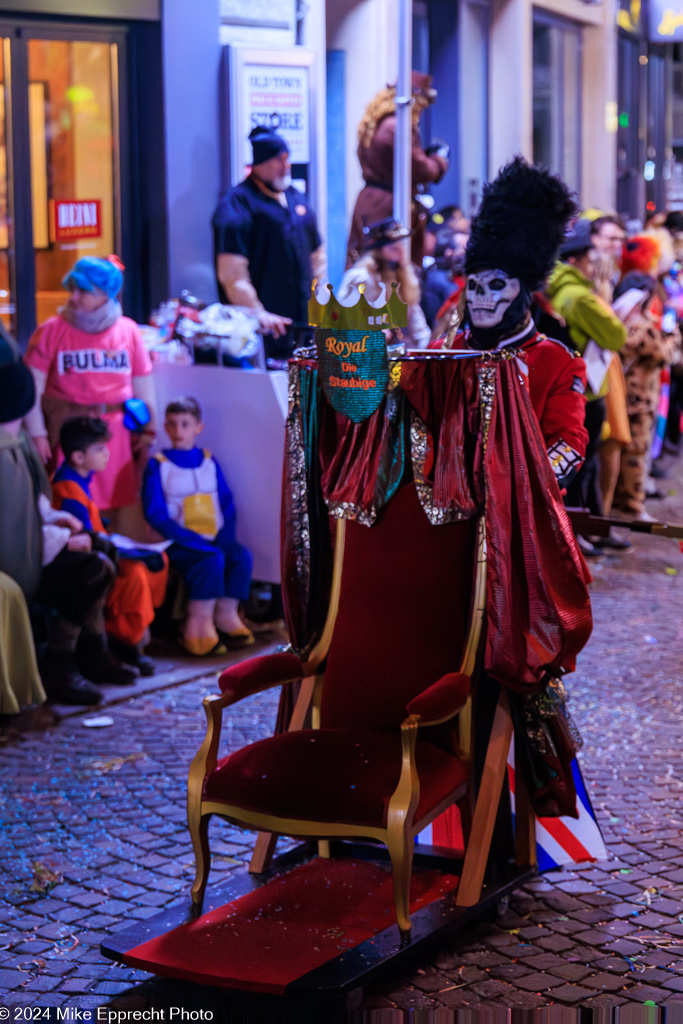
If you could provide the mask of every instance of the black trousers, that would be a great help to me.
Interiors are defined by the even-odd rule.
[[[600,444],[602,427],[606,413],[604,397],[586,402],[584,424],[588,433],[588,441],[584,462],[581,468],[567,488],[565,503],[568,507],[587,508],[593,515],[603,515],[603,509],[599,486],[599,466],[597,453]]]
[[[36,600],[43,606],[53,609],[62,617],[76,626],[90,626],[101,611],[106,597],[115,577],[116,570],[109,558],[101,552],[74,552],[64,548],[51,563],[44,567]]]
[[[670,398],[666,430],[666,440],[675,445],[679,445],[681,433],[680,426],[683,410],[683,367],[679,364],[671,369]]]

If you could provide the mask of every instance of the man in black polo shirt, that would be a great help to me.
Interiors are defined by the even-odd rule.
[[[326,263],[324,249],[317,228],[315,215],[300,192],[291,186],[291,168],[287,143],[271,129],[256,126],[249,135],[253,149],[252,173],[223,196],[213,217],[216,270],[221,302],[257,309],[267,357],[274,359],[288,359],[295,343],[291,324],[306,324],[312,278],[323,275]]]

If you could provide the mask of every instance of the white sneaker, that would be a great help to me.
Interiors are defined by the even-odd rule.
[[[657,523],[661,521],[654,517],[644,508],[638,512],[627,510],[613,508],[610,513],[610,517],[621,520],[628,526],[628,521],[635,522]]]
[[[633,516],[633,519],[640,522],[651,523],[658,523],[662,521],[653,516],[646,510],[642,509],[638,514]]]

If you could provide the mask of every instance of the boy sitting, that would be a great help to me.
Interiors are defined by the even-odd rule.
[[[249,596],[252,562],[252,554],[235,540],[235,509],[232,496],[217,460],[206,451],[196,446],[196,440],[203,429],[201,409],[193,397],[181,397],[171,402],[166,409],[165,428],[173,446],[152,457],[145,471],[142,492],[145,517],[154,529],[173,542],[167,551],[171,566],[179,572],[189,590],[188,613],[182,628],[181,646],[194,655],[225,652],[224,644],[233,647],[254,644],[254,637],[238,615],[238,603]]]
[[[153,554],[146,565],[140,558],[147,558],[146,553],[119,550],[118,570],[114,585],[107,599],[105,617],[110,650],[122,661],[138,668],[143,676],[154,675],[155,663],[143,654],[143,644],[156,610],[164,601],[168,576],[168,561],[164,555]],[[94,474],[106,470],[110,455],[107,443],[111,436],[106,422],[98,417],[75,416],[67,419],[60,430],[60,444],[65,460],[56,472],[52,484],[54,506],[77,516],[86,530],[107,535],[98,509],[91,497],[90,486]]]

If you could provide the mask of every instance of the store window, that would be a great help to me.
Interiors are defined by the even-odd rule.
[[[36,322],[40,323],[55,313],[67,298],[61,281],[75,261],[84,256],[105,256],[117,250],[115,172],[116,158],[114,130],[117,46],[104,41],[30,39],[28,43],[30,154],[35,284]]]
[[[75,261],[84,256],[104,256],[125,251],[122,224],[120,78],[127,33],[119,28],[22,23],[0,21],[0,318],[23,345],[36,325],[53,315],[64,303],[67,295],[61,281]]]
[[[643,68],[640,62],[641,43],[638,37],[620,32],[618,38],[618,119],[617,142],[617,208],[619,213],[627,218],[642,218],[644,214],[644,180],[642,174],[645,157],[644,146],[644,132],[640,133],[640,106],[646,83],[643,79]]]
[[[533,28],[533,148],[534,160],[559,174],[577,192],[580,188],[581,142],[581,34],[579,28],[569,23],[544,17],[536,14]]]
[[[0,60],[0,319],[7,328],[12,329],[15,304],[10,274],[9,251],[9,222],[10,218],[9,201],[10,193],[8,177],[8,168],[6,118],[6,90],[5,61],[8,50],[9,39],[1,39]]]
[[[668,208],[683,209],[683,44],[677,43],[672,46],[671,100],[672,108],[672,147],[670,176],[667,185],[667,204]]]

